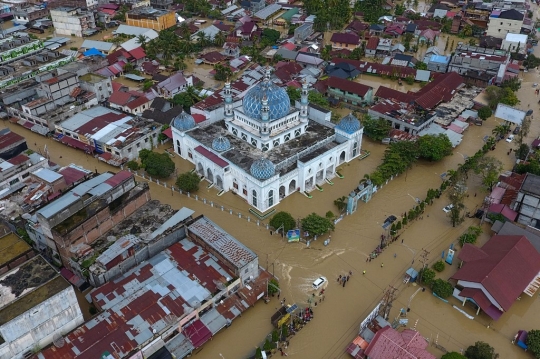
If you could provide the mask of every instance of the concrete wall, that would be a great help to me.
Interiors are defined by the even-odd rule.
[[[0,326],[0,333],[6,342],[0,346],[0,359],[17,359],[22,358],[25,352],[37,347],[44,347],[52,342],[54,333],[66,334],[84,322],[83,317],[73,288],[70,284],[66,289],[49,298],[7,323]]]

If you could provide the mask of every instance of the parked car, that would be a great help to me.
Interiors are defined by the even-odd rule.
[[[514,130],[513,129],[513,134],[516,135],[520,132],[521,129],[520,126],[516,126]]]
[[[312,284],[312,286],[314,290],[318,290],[323,284],[327,282],[327,280],[326,278],[321,276],[322,277],[317,278]]]
[[[449,213],[452,209],[453,208],[453,204],[450,204],[446,206],[443,209],[443,210],[445,213]]]
[[[511,143],[513,140],[515,136],[513,135],[509,135],[507,139],[506,137],[506,142]]]

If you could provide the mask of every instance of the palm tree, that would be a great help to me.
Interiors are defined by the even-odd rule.
[[[335,200],[334,199],[334,204],[338,209],[339,212],[342,212],[347,206],[347,197],[343,196],[339,198]]]
[[[224,43],[225,43],[227,39],[224,33],[220,31],[214,36],[214,40],[213,41],[214,45],[218,47],[222,47]]]
[[[199,31],[197,34],[197,40],[200,46],[202,47],[206,47],[208,40],[207,36],[206,35],[203,31]]]
[[[191,33],[189,26],[185,20],[184,22],[182,22],[179,28],[180,29],[181,37],[186,40],[189,40]]]
[[[326,45],[322,50],[321,54],[321,58],[326,61],[328,61],[331,59],[331,55],[332,47],[331,45]]]
[[[492,131],[492,134],[496,136],[497,137],[505,137],[505,136],[508,132],[510,128],[511,127],[507,124],[497,125]]]
[[[462,32],[464,36],[472,36],[473,32],[473,30],[471,26],[469,25],[467,25],[463,28]]]
[[[137,44],[139,44],[146,52],[147,39],[145,35],[141,34],[137,36],[136,39]]]

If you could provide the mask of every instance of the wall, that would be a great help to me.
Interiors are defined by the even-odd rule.
[[[147,28],[159,31],[169,28],[176,25],[176,17],[174,12],[165,14],[159,17],[155,20],[151,19],[141,18],[136,19],[129,15],[131,14],[126,14],[126,21],[127,25],[140,27]]]
[[[490,17],[487,30],[486,35],[504,39],[508,33],[520,33],[522,25],[523,25],[523,21],[515,20],[503,19]]]
[[[7,323],[0,326],[0,333],[6,342],[0,346],[0,359],[18,359],[23,357],[23,353],[36,347],[44,347],[52,342],[54,333],[66,333],[72,330],[84,322],[83,317],[73,288],[70,284],[68,287],[55,295],[46,299],[41,303]]]

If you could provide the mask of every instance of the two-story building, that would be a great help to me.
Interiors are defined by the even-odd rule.
[[[353,50],[360,45],[360,40],[358,35],[354,33],[334,33],[331,38],[332,48],[337,49],[346,49]]]
[[[185,77],[182,72],[178,72],[165,80],[161,82],[156,85],[156,89],[159,95],[166,98],[171,98],[175,95],[179,93],[184,92],[189,86],[193,86],[193,76]]]
[[[491,13],[488,24],[488,27],[486,33],[487,36],[491,36],[499,38],[505,38],[508,33],[514,33],[518,34],[521,33],[521,28],[522,28],[525,15],[521,12],[514,9],[504,10],[506,11],[495,10]]]
[[[518,214],[516,222],[539,229],[540,229],[540,176],[528,173],[520,188],[516,199],[513,205],[513,208]]]
[[[475,85],[481,85],[486,86],[491,83],[501,83],[504,79],[507,66],[510,61],[510,56],[506,51],[489,49],[474,46],[464,45],[462,44],[457,47],[453,56],[448,65],[448,72],[456,72],[463,76],[467,81],[471,82]],[[487,80],[480,84],[477,80],[479,75],[485,75]]]
[[[141,8],[136,8],[126,13],[126,25],[151,29],[159,31],[175,26],[177,21],[175,12],[173,11],[156,9],[147,7],[139,7]]]
[[[85,11],[79,8],[67,7],[58,7],[50,11],[50,13],[55,31],[56,35],[65,35],[79,37],[88,36],[97,32],[95,19],[93,11]]]
[[[329,77],[326,81],[327,88],[326,93],[327,96],[343,102],[358,106],[369,104],[373,103],[373,88],[369,86],[345,79],[343,79],[336,77]]]
[[[105,76],[100,75],[95,73],[89,73],[79,77],[79,84],[81,88],[89,92],[94,93],[96,97],[98,102],[104,102],[111,95],[113,90],[112,86],[112,82],[110,78]]]

